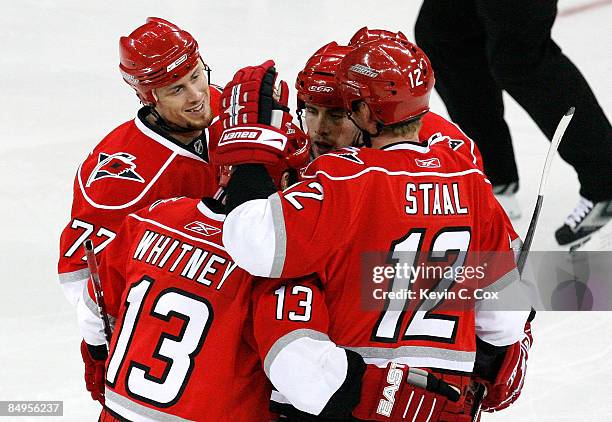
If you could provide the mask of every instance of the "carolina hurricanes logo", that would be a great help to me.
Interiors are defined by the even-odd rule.
[[[359,164],[364,164],[364,162],[358,157],[359,149],[352,147],[346,147],[339,150],[328,153],[325,155],[330,155],[345,159]]]
[[[221,232],[221,229],[218,228],[199,221],[195,221],[185,226],[185,229],[192,231],[205,236],[211,236]]]
[[[132,162],[137,158],[130,154],[122,152],[112,154],[100,153],[97,164],[91,173],[86,183],[86,187],[90,187],[93,182],[105,178],[117,178],[135,181],[142,183],[145,182],[144,178],[139,175],[135,170],[137,165]]]

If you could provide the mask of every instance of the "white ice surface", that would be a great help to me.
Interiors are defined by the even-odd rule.
[[[132,90],[123,83],[117,70],[117,40],[150,16],[166,17],[189,30],[199,41],[203,56],[213,69],[213,81],[223,85],[236,68],[274,58],[282,75],[291,82],[311,52],[332,39],[345,43],[353,32],[362,25],[400,30],[412,36],[419,1],[253,1],[158,1],[105,2],[24,0],[17,2],[3,2],[0,17],[0,90],[2,101],[0,105],[0,173],[1,221],[0,266],[4,288],[0,296],[0,400],[63,400],[65,421],[96,420],[99,408],[84,390],[78,333],[73,310],[64,299],[55,278],[59,233],[69,217],[72,181],[77,164],[100,139],[118,124],[133,117],[138,105]],[[496,415],[485,415],[483,421],[612,421],[612,402],[609,389],[612,372],[612,313],[563,313],[541,312],[534,326],[534,345],[529,362],[529,371],[522,398],[509,409]],[[557,19],[553,36],[585,75],[607,114],[612,104],[612,60],[610,53],[612,5],[607,5]],[[516,226],[522,235],[526,232],[548,143],[532,121],[513,100],[506,98],[506,115],[514,138],[522,184],[518,197],[525,216]],[[573,169],[559,158],[554,162],[534,249],[557,250],[552,233],[578,201],[578,183]],[[560,10],[582,4],[589,0],[560,0]],[[433,99],[433,110],[444,113],[444,108],[437,96]]]

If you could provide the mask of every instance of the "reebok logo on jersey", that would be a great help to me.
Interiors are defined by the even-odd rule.
[[[403,369],[405,365],[392,362],[389,370],[387,374],[387,381],[388,385],[383,388],[383,398],[379,401],[376,413],[390,418],[395,402],[395,396],[400,387],[404,373]]]
[[[358,73],[371,78],[375,78],[380,75],[377,71],[367,66],[360,64],[355,64],[350,67],[350,70],[356,73]]]
[[[441,167],[440,161],[438,158],[434,157],[432,158],[422,160],[418,159],[415,159],[415,162],[418,167],[427,168],[437,168]]]
[[[199,221],[195,221],[185,226],[185,229],[192,231],[205,236],[212,236],[221,232],[221,229],[218,228]]]
[[[89,177],[86,184],[86,187],[90,187],[93,182],[106,178],[116,178],[135,181],[142,183],[146,180],[136,172],[136,165],[133,161],[137,158],[129,153],[119,152],[112,154],[100,153],[98,159],[98,163],[94,168]]]

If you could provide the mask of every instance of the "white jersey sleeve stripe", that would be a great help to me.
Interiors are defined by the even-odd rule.
[[[270,368],[274,360],[283,349],[292,342],[300,338],[309,338],[321,341],[330,341],[329,337],[325,334],[311,329],[298,329],[287,334],[277,340],[268,352],[264,360],[264,370],[267,375],[270,376]]]
[[[89,271],[87,268],[80,270],[69,273],[63,273],[59,274],[59,281],[63,292],[68,301],[74,306],[76,306],[89,279]]]
[[[272,212],[272,216],[275,234],[275,246],[274,257],[270,277],[273,278],[278,278],[281,276],[284,265],[286,254],[286,250],[287,238],[284,217],[279,193],[275,193],[268,198]]]
[[[269,377],[275,388],[291,402],[293,406],[302,411],[316,415],[320,414],[333,395],[344,383],[347,375],[348,363],[346,352],[329,340],[318,340],[307,337],[300,337],[285,345],[277,354],[269,366]]]
[[[153,422],[157,421],[174,422],[188,422],[188,420],[177,416],[162,412],[153,408],[144,406],[128,399],[107,388],[105,391],[105,405],[116,413],[131,421],[138,422]]]
[[[499,292],[499,298],[494,300],[477,300],[475,306],[475,315],[476,335],[481,339],[496,346],[504,346],[512,344],[520,340],[524,333],[524,326],[531,309],[531,301],[527,284],[520,282],[518,270],[515,268],[483,290]]]
[[[367,364],[372,364],[381,367],[385,367],[390,362],[402,363],[411,367],[428,368],[436,368],[467,372],[472,372],[476,355],[475,352],[460,351],[433,347],[411,346],[403,346],[395,348],[365,347],[346,347],[346,349],[351,350],[362,356]]]
[[[252,275],[266,277],[271,277],[275,261],[276,239],[274,212],[271,206],[271,201],[267,199],[256,199],[244,203],[237,207],[228,214],[223,225],[223,242],[226,250],[238,265]]]
[[[84,288],[81,299],[77,304],[77,314],[80,332],[86,343],[95,346],[105,344],[104,328],[103,323],[98,313],[97,306],[89,296],[86,288]]]
[[[58,274],[59,281],[61,284],[74,282],[79,281],[88,280],[89,276],[89,272],[88,268],[84,268],[73,272],[66,273],[62,273]]]

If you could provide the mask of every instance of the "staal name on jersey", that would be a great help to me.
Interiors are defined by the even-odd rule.
[[[420,214],[427,215],[453,215],[468,214],[468,208],[461,204],[460,192],[458,183],[406,183],[406,199],[408,203],[405,207],[405,212],[410,215]]]

